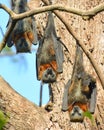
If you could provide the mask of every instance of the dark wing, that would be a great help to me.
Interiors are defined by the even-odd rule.
[[[12,47],[14,43],[13,44],[12,37],[12,31],[11,34],[10,34],[8,39],[7,40],[7,45],[8,47]],[[6,27],[7,27],[8,30],[11,23],[12,23],[12,19],[10,17]]]
[[[63,65],[64,57],[62,43],[61,45],[60,39],[59,41],[57,37],[54,36],[56,35],[52,35],[53,39],[54,43],[53,41],[54,45],[55,53],[56,57],[57,67],[57,71],[58,73],[62,73],[63,71]]]
[[[35,19],[34,17],[30,17],[32,18],[32,23],[31,27],[33,32],[34,38],[32,42],[33,45],[37,45],[38,39],[36,28],[36,24]]]
[[[67,111],[68,109],[68,93],[71,82],[71,80],[69,80],[64,89],[63,100],[62,105],[62,109],[63,111]]]
[[[53,40],[54,48],[56,57],[57,67],[58,65],[57,71],[58,73],[62,73],[63,71],[63,63],[64,57],[62,44],[60,40],[60,38],[59,40],[56,33],[54,19],[51,11],[49,11],[48,20],[47,28],[45,32],[45,36],[48,37],[46,36],[51,36]]]
[[[92,89],[92,91],[90,101],[90,112],[93,114],[95,112],[96,102],[96,97],[97,93],[96,82],[94,81],[92,81],[90,85]]]
[[[55,28],[55,25],[53,15],[51,11],[49,11],[48,14],[48,20],[44,34],[46,38],[47,37],[51,36],[52,32],[56,38],[57,36]]]
[[[42,43],[43,39],[42,38],[39,42],[39,46],[36,54],[36,72],[37,80],[42,80],[40,79],[39,78],[39,73],[40,61],[41,63],[40,58],[41,52],[43,44],[42,46],[43,41]]]

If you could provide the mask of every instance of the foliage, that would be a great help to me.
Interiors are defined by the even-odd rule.
[[[89,111],[85,111],[87,112],[84,112],[84,116],[89,118],[93,124],[94,121],[94,118],[90,112]]]
[[[5,125],[8,121],[9,119],[8,115],[6,115],[3,113],[4,112],[0,110],[0,130],[2,130]]]

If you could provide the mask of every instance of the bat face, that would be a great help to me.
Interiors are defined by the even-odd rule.
[[[74,104],[70,106],[69,107],[69,111],[70,121],[75,122],[83,122],[84,116],[84,112],[88,110],[87,104],[77,103]]]
[[[82,122],[84,118],[83,114],[83,110],[79,108],[81,107],[78,106],[74,106],[72,110],[69,115],[70,115],[70,121],[75,122]]]
[[[24,9],[24,5],[25,7],[27,3],[27,0],[11,0],[11,5],[13,9],[16,13],[21,13],[25,11],[26,11],[26,6]]]
[[[22,39],[18,39],[17,43],[15,44],[17,53],[28,52],[30,52],[30,45],[28,41],[24,38],[20,38]]]
[[[51,62],[40,65],[38,69],[39,73],[38,78],[38,80],[41,80],[45,83],[52,83],[56,81],[57,76],[57,72],[55,71],[57,67],[56,61],[51,61]]]
[[[17,53],[27,52],[31,52],[31,48],[32,42],[34,38],[33,33],[29,32],[20,33],[18,34],[19,33],[16,34],[15,32],[12,34],[15,34],[14,36],[12,35],[13,42],[15,45]]]
[[[52,68],[47,68],[43,73],[42,77],[42,81],[45,83],[52,83],[56,81],[56,74]]]

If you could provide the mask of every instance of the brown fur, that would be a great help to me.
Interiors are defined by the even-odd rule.
[[[42,76],[45,70],[49,68],[52,68],[56,74],[57,76],[57,72],[56,69],[57,71],[57,66],[56,61],[53,61],[47,64],[44,64],[40,65],[39,70],[39,79],[42,80]]]

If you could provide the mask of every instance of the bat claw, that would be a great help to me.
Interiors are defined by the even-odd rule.
[[[53,110],[53,104],[50,100],[49,102],[45,107],[45,109],[49,112]]]

